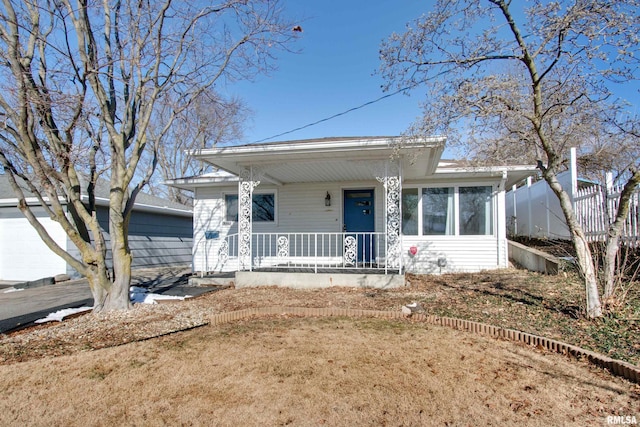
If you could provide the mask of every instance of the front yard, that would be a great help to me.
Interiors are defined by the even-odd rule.
[[[132,311],[94,315],[82,315],[63,322],[31,328],[0,338],[0,385],[4,398],[0,404],[0,425],[76,425],[179,425],[389,425],[499,425],[520,423],[535,425],[579,425],[606,424],[607,416],[640,417],[640,387],[581,361],[521,344],[481,336],[406,319],[398,320],[331,318],[318,319],[279,315],[208,326],[211,315],[253,307],[326,307],[399,311],[402,306],[417,301],[427,313],[473,320],[542,335],[588,348],[638,365],[640,358],[639,299],[600,320],[590,321],[582,317],[582,287],[573,275],[544,276],[513,269],[481,273],[435,276],[407,276],[408,287],[392,290],[331,288],[323,290],[297,290],[277,288],[224,289],[189,300],[153,305],[137,304]]]
[[[174,331],[206,324],[211,314],[253,307],[282,306],[355,308],[385,310],[400,310],[401,306],[418,301],[427,313],[476,321],[544,336],[569,343],[638,365],[640,360],[640,287],[635,287],[636,293],[629,298],[627,304],[597,320],[589,320],[583,317],[584,300],[583,288],[577,276],[567,273],[556,276],[547,276],[516,269],[506,269],[470,274],[455,274],[436,276],[408,275],[406,288],[390,290],[331,288],[323,290],[299,290],[275,288],[228,289],[210,293],[187,301],[150,306],[137,304],[132,311],[92,315],[85,315],[56,324],[44,325],[0,338],[0,363],[4,364],[52,355],[70,354],[82,350],[102,348],[165,334]]]

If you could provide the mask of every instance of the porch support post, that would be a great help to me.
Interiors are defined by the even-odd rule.
[[[385,274],[389,267],[397,269],[400,274],[402,270],[401,241],[401,178],[400,163],[398,159],[385,162],[385,177],[376,177],[379,182],[383,183],[385,191],[385,223],[386,245],[386,257]]]
[[[238,262],[238,270],[252,270],[252,199],[253,189],[261,182],[254,180],[253,168],[246,169],[239,175],[238,192]]]

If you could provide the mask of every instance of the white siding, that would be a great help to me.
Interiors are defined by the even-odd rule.
[[[326,232],[341,232],[343,223],[343,190],[375,188],[375,232],[385,232],[384,215],[385,203],[383,186],[376,181],[343,183],[339,182],[290,184],[282,186],[260,184],[254,192],[273,192],[276,196],[276,221],[272,223],[254,222],[253,233],[281,232],[285,233]],[[493,235],[483,236],[403,236],[403,264],[409,272],[430,273],[469,271],[507,267],[507,261],[504,212],[504,191],[495,191],[493,203]],[[237,185],[227,187],[199,188],[196,192],[194,211],[194,271],[219,271],[234,270],[236,266],[232,261],[223,266],[217,261],[220,244],[226,236],[237,233],[237,223],[225,222],[224,194],[237,194]],[[465,179],[447,185],[493,185],[497,190],[499,178],[495,180],[478,182]],[[204,235],[207,230],[219,232],[219,238],[206,240]],[[418,253],[414,258],[409,255],[410,246],[418,246]],[[324,201],[327,191],[331,196],[331,206],[326,207]],[[446,261],[446,267],[440,268],[437,261],[442,258]]]
[[[66,273],[66,263],[63,259],[52,252],[45,244],[26,218],[4,218],[0,223],[0,279],[5,280],[28,281]],[[64,249],[66,249],[67,237],[61,226],[51,219],[42,217],[40,221],[54,241]]]
[[[403,263],[407,272],[435,274],[454,272],[471,272],[502,267],[498,263],[498,251],[495,236],[403,236]],[[416,246],[418,250],[416,256],[411,256],[409,252],[411,246]],[[438,267],[438,259],[443,259],[446,263],[445,267]]]
[[[277,231],[290,232],[342,232],[343,220],[342,212],[344,190],[375,188],[375,231],[384,231],[384,189],[377,181],[369,183],[320,183],[288,185],[278,188],[278,198],[279,206]],[[324,201],[327,191],[331,196],[331,206],[326,207]],[[264,232],[259,227],[254,227],[255,232]],[[263,230],[267,232],[272,230]]]
[[[468,236],[464,235],[438,236],[403,236],[403,264],[407,272],[426,273],[472,272],[489,269],[504,268],[508,266],[508,256],[505,223],[505,191],[499,188],[498,179],[494,181],[485,180],[479,181],[473,181],[468,178],[454,181],[437,182],[437,185],[450,186],[484,186],[489,185],[494,187],[493,200],[493,235]],[[418,251],[415,256],[411,256],[409,251],[412,246],[418,247]],[[441,258],[447,265],[443,267],[438,266],[438,262]],[[434,181],[429,181],[428,186],[434,185]],[[423,187],[419,183],[410,186]]]
[[[202,271],[208,269],[204,266],[208,265],[207,254],[217,254],[220,242],[229,234],[237,233],[237,228],[236,223],[232,225],[224,221],[224,193],[233,191],[233,188],[224,189],[216,188],[198,188],[195,193],[194,206],[193,255],[193,264],[192,269],[195,271]],[[219,232],[219,239],[205,240],[205,232],[209,230]],[[215,271],[221,270],[221,266],[213,265]]]

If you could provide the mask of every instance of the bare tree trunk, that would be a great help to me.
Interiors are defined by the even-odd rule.
[[[99,305],[97,298],[94,307],[95,312],[111,310],[129,309],[131,306],[129,291],[131,276],[132,255],[128,243],[127,232],[127,228],[120,213],[111,208],[110,213],[110,223],[109,230],[111,241],[113,272],[112,282],[108,282],[110,287],[110,291],[102,297]],[[115,214],[116,219],[112,218]],[[94,299],[96,294],[94,291]]]
[[[94,301],[93,312],[99,312],[105,309],[105,303],[109,296],[112,284],[110,279],[107,274],[106,266],[103,267],[97,266],[89,269],[90,273],[86,274]]]
[[[126,189],[128,185],[125,172],[114,168],[110,186],[118,190],[111,192],[109,212],[109,232],[111,243],[113,273],[111,289],[104,303],[103,310],[124,309],[129,309],[131,305],[129,291],[131,276],[132,256],[128,241],[128,231],[130,215],[130,209],[123,209],[124,200],[128,198]],[[111,157],[118,159],[118,154],[114,153]]]
[[[572,234],[572,239],[576,253],[578,264],[585,282],[586,300],[586,313],[589,318],[601,317],[602,313],[602,307],[600,302],[596,271],[592,255],[587,241],[580,227],[580,232]]]
[[[616,261],[619,248],[620,234],[620,230],[612,230],[610,226],[607,238],[603,263],[603,299],[606,305],[613,297],[616,272]]]
[[[129,292],[131,277],[132,254],[125,238],[119,233],[110,234],[112,239],[113,267],[114,276],[111,291],[105,303],[105,309],[127,309],[131,307]]]
[[[543,175],[548,184],[557,196],[567,224],[569,228],[576,254],[579,270],[583,277],[585,283],[586,297],[586,313],[589,318],[594,318],[602,315],[602,307],[600,301],[596,271],[594,261],[586,238],[583,229],[577,220],[571,199],[559,182],[555,173],[545,170]]]
[[[613,298],[616,268],[616,260],[619,249],[620,239],[623,226],[629,212],[631,197],[640,182],[640,170],[632,170],[632,176],[626,183],[620,195],[618,206],[615,219],[610,225],[608,231],[605,251],[605,255],[603,263],[604,276],[603,280],[604,284],[603,298],[607,301]]]

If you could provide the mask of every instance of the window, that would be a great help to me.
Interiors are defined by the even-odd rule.
[[[454,195],[453,188],[423,188],[422,193],[423,225],[423,235],[454,235],[454,230],[453,226],[454,222],[453,197]]]
[[[402,234],[407,235],[421,235],[425,236],[448,235],[493,235],[493,190],[491,186],[462,186],[460,187],[439,187],[407,188],[402,190]]]
[[[491,187],[487,186],[483,187],[459,187],[459,231],[460,235],[485,235],[492,234],[492,218]]]
[[[238,195],[232,194],[225,194],[225,201],[226,215],[225,220],[228,222],[236,222],[238,219]]]
[[[267,194],[253,194],[252,219],[253,221],[264,222],[271,222],[275,221],[275,197],[273,193]]]
[[[418,212],[419,196],[417,187],[412,189],[405,189],[402,193],[402,231],[404,235],[418,235],[418,221],[419,223]]]
[[[257,222],[275,222],[275,193],[265,193],[263,194],[253,194],[252,199],[252,221]],[[225,205],[226,209],[225,216],[226,221],[231,222],[238,222],[238,194],[225,194]]]

